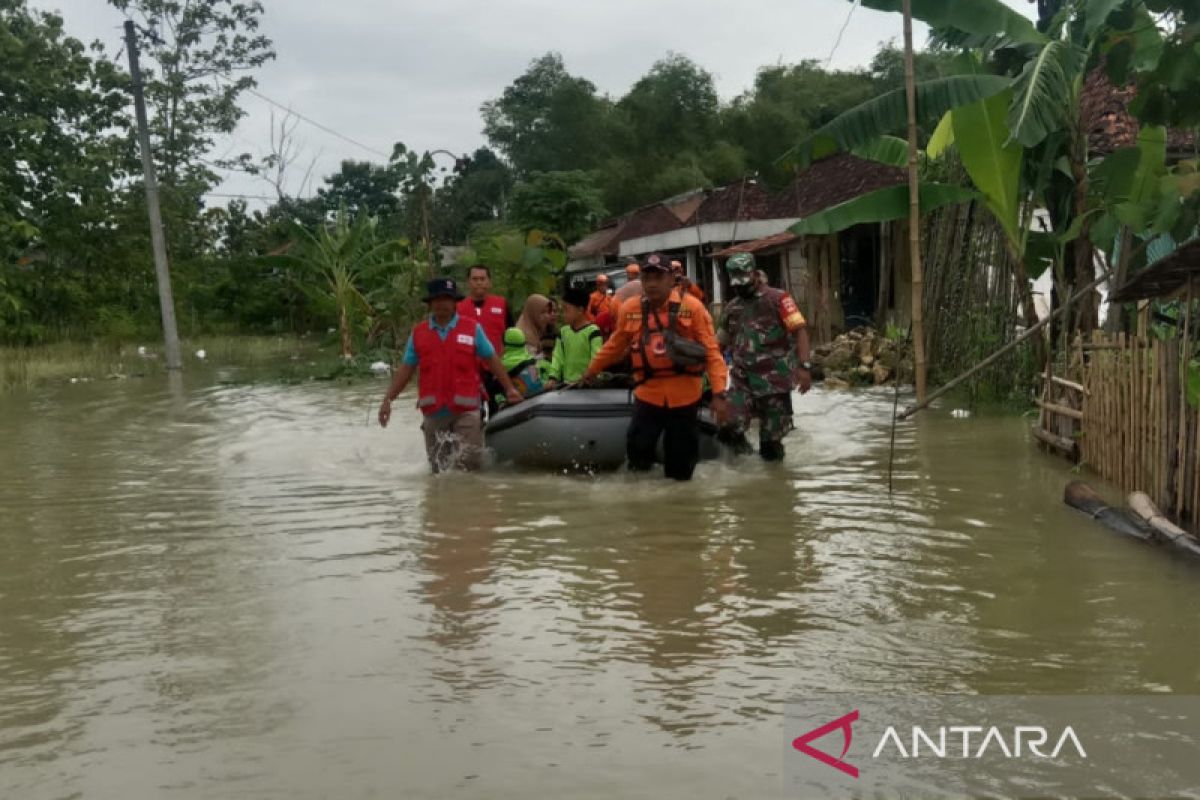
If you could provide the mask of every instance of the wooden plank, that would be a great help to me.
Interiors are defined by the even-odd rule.
[[[1083,420],[1084,416],[1082,411],[1074,408],[1037,399],[1035,401],[1038,406],[1050,414],[1056,414],[1078,420]]]
[[[1055,385],[1083,394],[1087,394],[1088,390],[1080,383],[1074,382],[1055,375],[1050,375],[1043,373],[1038,376],[1044,381],[1048,379]]]
[[[1058,436],[1036,427],[1032,427],[1032,431],[1034,436],[1043,442],[1069,455],[1074,456],[1078,446],[1074,440],[1064,437]]]

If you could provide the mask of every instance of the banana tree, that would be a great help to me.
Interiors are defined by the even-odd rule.
[[[517,307],[532,293],[550,294],[566,265],[567,255],[565,243],[558,237],[535,229],[525,233],[517,230],[497,228],[479,234],[472,241],[469,248],[457,258],[459,264],[485,263],[492,269],[495,289]]]
[[[1108,52],[1120,51],[1122,65],[1135,70],[1152,70],[1161,51],[1161,38],[1144,0],[1050,0],[1041,6],[1048,11],[1037,25],[999,0],[912,0],[913,16],[929,24],[943,43],[966,50],[964,74],[917,86],[917,110],[921,123],[939,122],[928,148],[932,155],[955,146],[971,180],[1004,231],[1021,292],[1026,325],[1036,323],[1030,281],[1045,263],[1029,254],[1031,215],[1035,207],[1047,207],[1072,284],[1090,281],[1092,256],[1090,225],[1098,218],[1090,185],[1087,131],[1081,121],[1080,100],[1088,70],[1101,63]],[[842,114],[794,148],[793,155],[800,162],[839,149],[862,148],[872,139],[902,129],[905,121],[900,99],[883,96]],[[861,0],[866,7],[899,13],[903,0]],[[999,74],[983,74],[981,64],[987,64]]]
[[[299,245],[297,254],[282,257],[288,262],[300,267],[301,288],[333,303],[337,314],[341,356],[346,359],[353,358],[353,322],[356,317],[372,315],[373,310],[359,284],[364,269],[385,270],[400,263],[392,258],[401,243],[391,240],[379,242],[376,235],[377,220],[365,214],[353,216],[342,208],[330,223],[322,225],[311,231],[297,224],[294,229]]]

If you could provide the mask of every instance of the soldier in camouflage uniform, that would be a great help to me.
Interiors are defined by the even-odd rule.
[[[811,388],[810,346],[805,321],[794,300],[785,292],[756,279],[755,259],[750,253],[739,253],[729,258],[725,265],[735,297],[727,305],[718,326],[719,341],[730,358],[730,422],[721,432],[720,439],[742,452],[753,452],[745,435],[752,419],[758,418],[760,427],[760,456],[767,461],[782,460],[784,453],[783,438],[793,427],[791,392],[796,385],[803,394]]]

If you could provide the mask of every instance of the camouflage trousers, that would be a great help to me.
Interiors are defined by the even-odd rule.
[[[743,436],[749,428],[752,419],[758,418],[760,427],[759,441],[781,441],[794,427],[791,392],[765,395],[756,397],[752,396],[746,387],[734,385],[730,388],[728,397],[731,413],[728,427]]]

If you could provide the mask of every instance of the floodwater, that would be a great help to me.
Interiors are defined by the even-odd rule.
[[[590,477],[528,474],[428,475],[414,411],[399,412],[387,432],[368,422],[383,383],[221,386],[209,375],[189,373],[173,388],[165,378],[62,386],[0,398],[0,798],[763,798],[781,794],[784,701],[817,692],[912,693],[1200,693],[1200,568],[1112,536],[1060,502],[1069,466],[1034,449],[1020,417],[954,419],[944,406],[897,430],[894,495],[887,493],[890,394],[814,391],[802,399],[784,465],[705,463],[687,486],[620,473]]]

